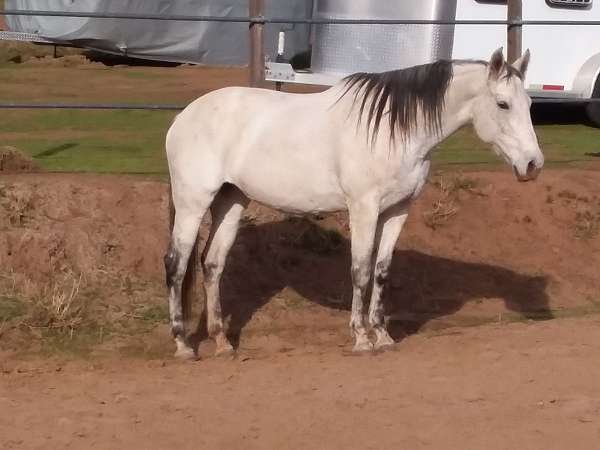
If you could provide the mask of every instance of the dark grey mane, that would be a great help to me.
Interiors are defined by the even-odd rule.
[[[486,61],[470,60],[441,60],[434,63],[380,73],[356,73],[345,78],[346,86],[343,96],[354,89],[354,104],[360,101],[359,125],[366,111],[367,128],[371,131],[371,143],[376,140],[384,114],[388,115],[391,134],[390,138],[393,142],[398,132],[404,141],[414,132],[420,114],[427,132],[432,135],[439,135],[442,130],[441,116],[445,105],[445,95],[453,76],[453,64],[475,64],[488,65]],[[516,76],[522,77],[519,72],[510,65],[505,65],[507,72],[505,78]]]
[[[398,132],[405,141],[414,131],[416,126],[419,113],[421,113],[427,131],[431,134],[439,134],[442,128],[441,117],[443,111],[445,95],[453,75],[453,61],[442,60],[434,63],[380,73],[356,73],[345,78],[346,89],[343,95],[354,89],[354,104],[360,102],[359,125],[366,111],[367,130],[372,130],[371,141],[375,142],[384,115],[388,114],[392,142]]]

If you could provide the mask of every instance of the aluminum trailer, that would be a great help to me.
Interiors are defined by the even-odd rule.
[[[357,71],[382,71],[435,61],[440,58],[469,59],[487,59],[496,48],[507,45],[506,25],[315,25],[311,70],[307,72],[296,72],[284,64],[267,63],[267,80],[331,85],[344,76]],[[532,50],[532,60],[526,81],[529,94],[534,98],[557,98],[584,102],[592,98],[600,98],[600,25],[523,25],[523,47]],[[506,0],[388,0],[384,2],[376,0],[316,0],[314,18],[461,20],[507,20]],[[600,21],[600,0],[525,0],[523,4],[523,20],[574,21]],[[595,124],[600,126],[600,102],[587,104],[588,115]]]

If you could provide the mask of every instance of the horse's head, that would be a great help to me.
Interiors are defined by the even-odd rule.
[[[530,112],[531,100],[525,89],[524,80],[530,57],[529,50],[518,60],[510,66],[504,59],[502,49],[498,49],[492,56],[488,66],[488,76],[485,89],[475,100],[473,112],[473,124],[477,133],[482,140],[493,145],[494,150],[500,155],[511,165],[519,181],[534,180],[538,175],[544,163],[544,157],[540,149],[532,123]]]

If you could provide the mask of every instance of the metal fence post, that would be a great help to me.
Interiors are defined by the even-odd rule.
[[[265,77],[264,70],[265,61],[264,50],[264,23],[250,22],[250,50],[249,73],[249,84],[253,87],[263,87]],[[249,0],[249,14],[251,18],[263,17],[264,7],[264,0]]]
[[[508,59],[508,63],[512,63],[518,59],[522,54],[522,25],[518,24],[509,24],[507,28]],[[507,19],[509,22],[514,21],[522,21],[522,0],[508,0],[507,4]]]

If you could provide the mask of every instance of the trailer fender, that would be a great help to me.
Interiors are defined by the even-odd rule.
[[[578,94],[579,97],[584,98],[592,98],[596,81],[600,73],[600,53],[597,53],[587,60],[578,72],[573,85],[573,91]]]

